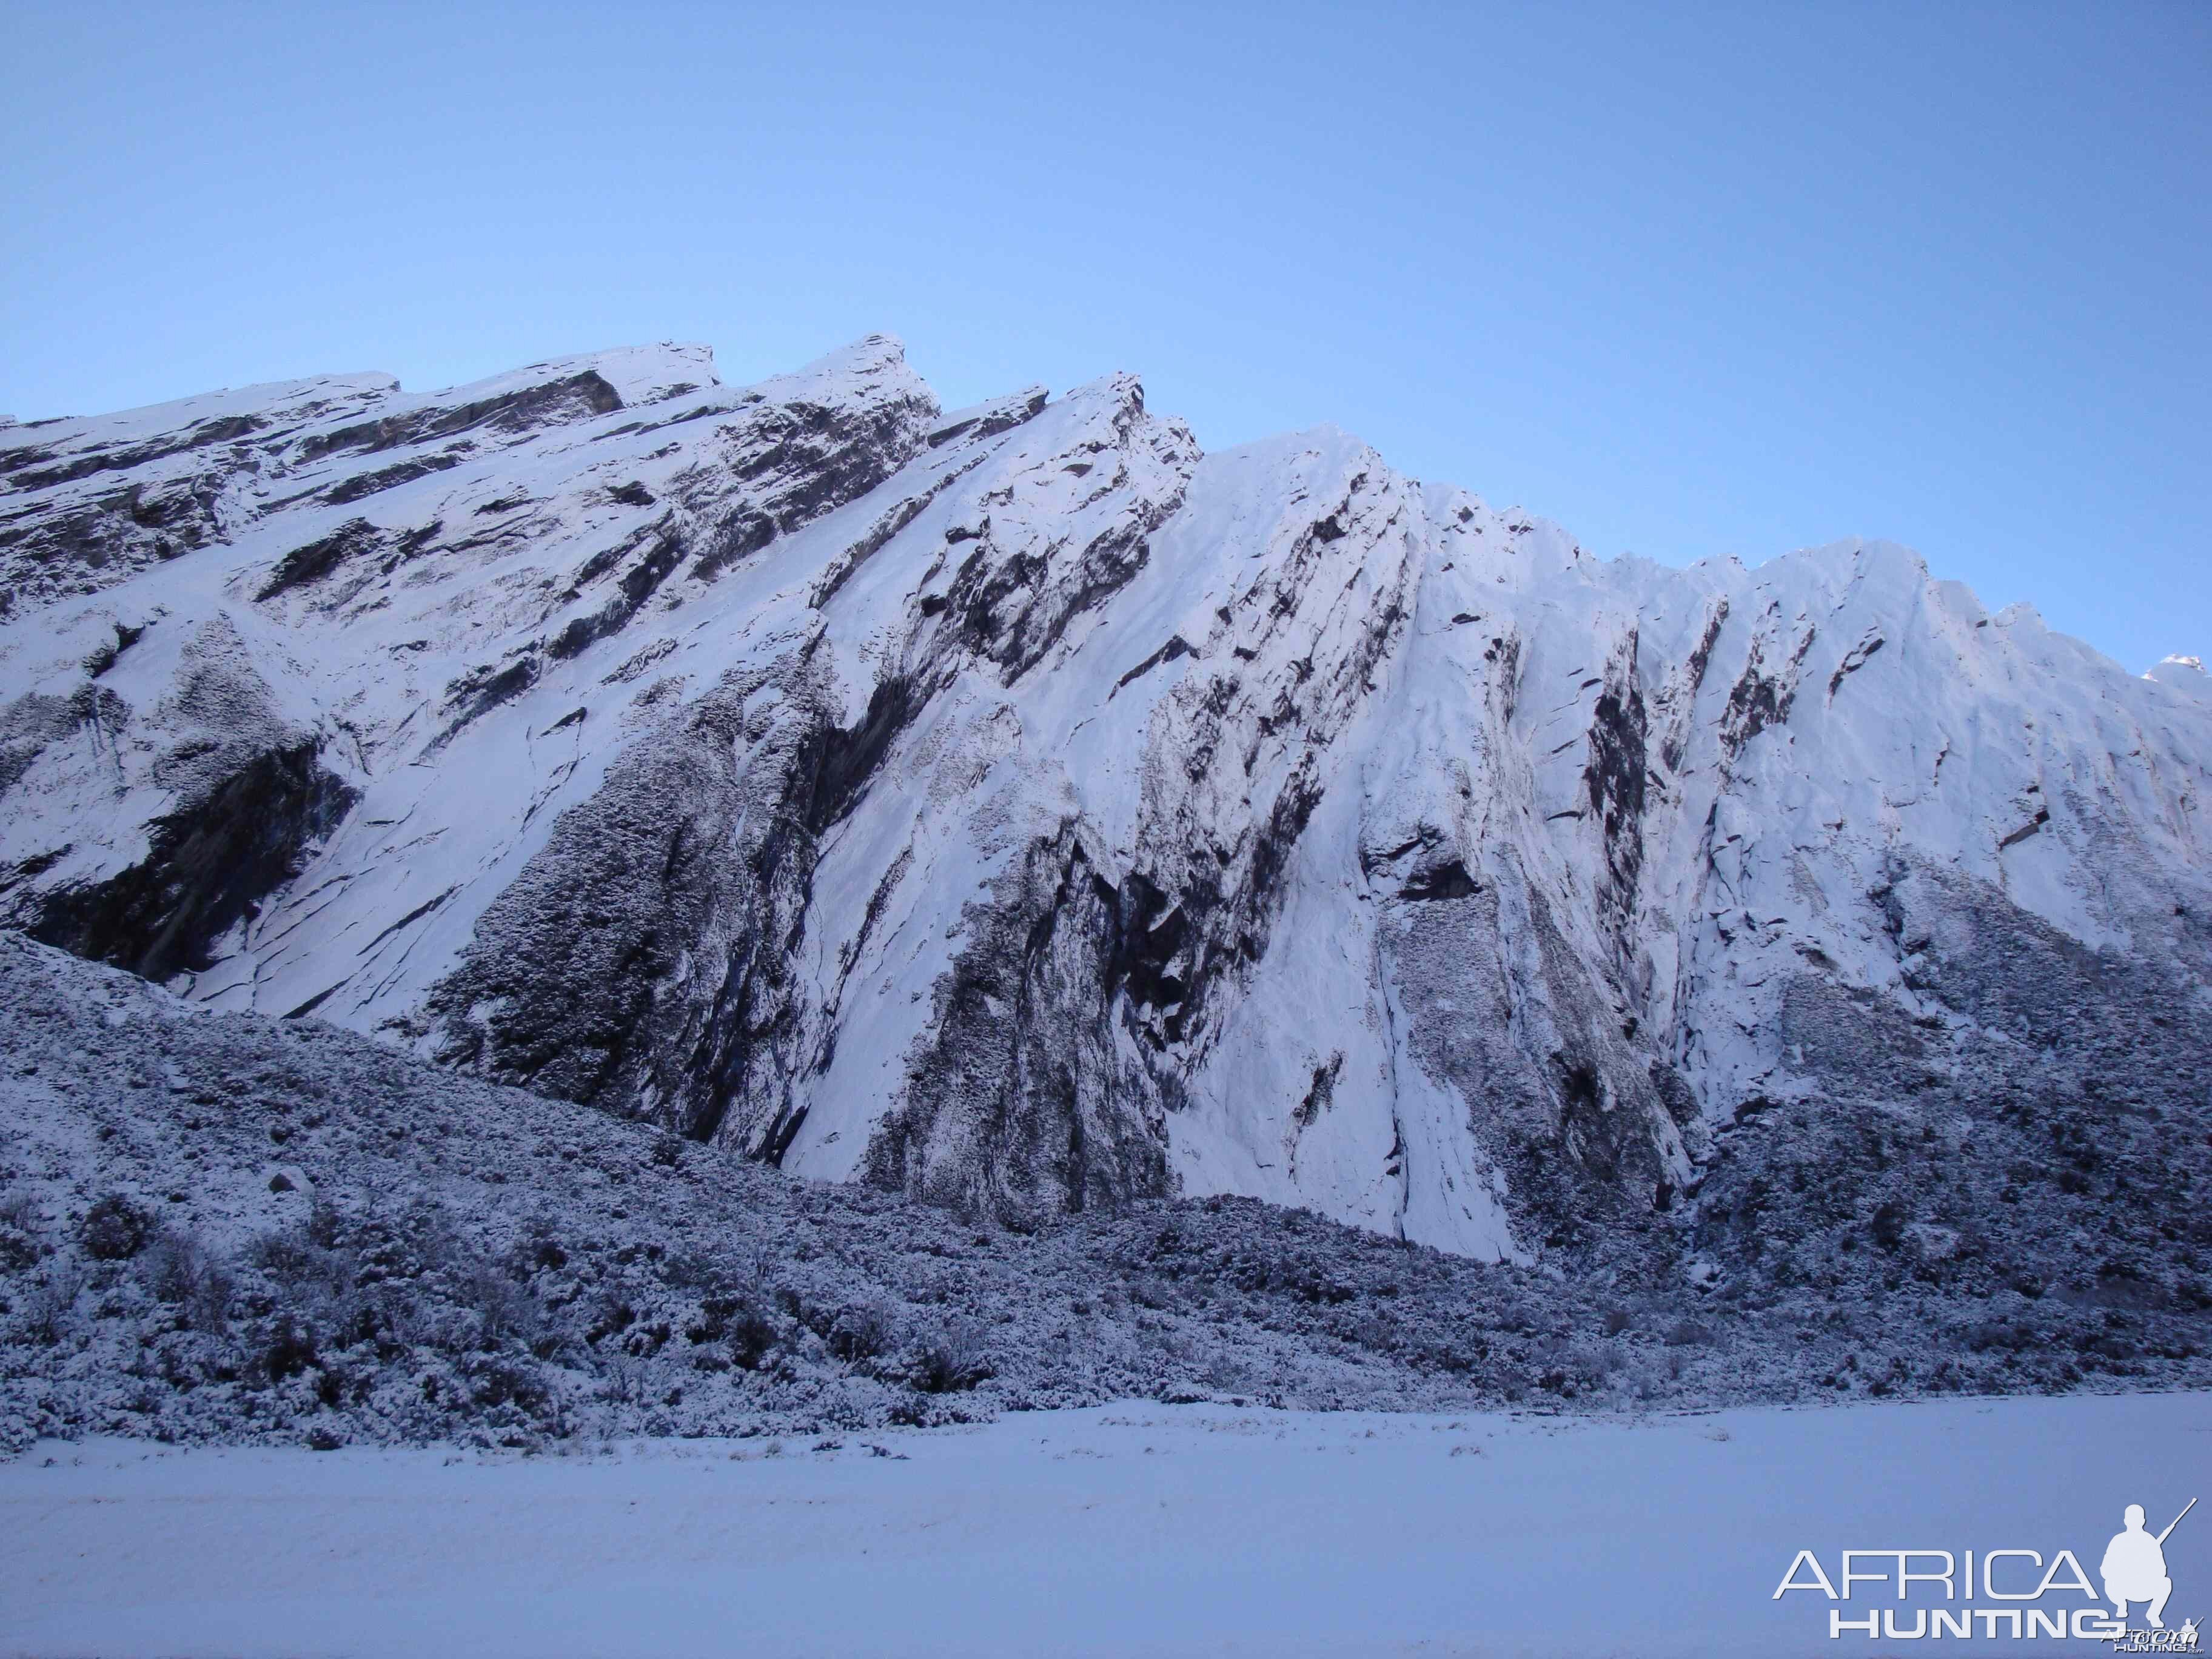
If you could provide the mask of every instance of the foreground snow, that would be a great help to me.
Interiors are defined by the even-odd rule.
[[[2201,1394],[1731,1412],[1631,1424],[1523,1417],[1281,1413],[1147,1405],[1012,1416],[988,1428],[851,1437],[835,1449],[757,1441],[660,1443],[544,1459],[465,1459],[435,1451],[168,1451],[120,1443],[49,1446],[0,1468],[0,1653],[47,1655],[1760,1655],[1896,1650],[1894,1643],[1828,1639],[1825,1600],[1771,1594],[1801,1547],[1833,1565],[1842,1548],[2070,1548],[2092,1571],[2127,1502],[2167,1517],[2212,1483],[2212,1414]],[[2169,1540],[2172,1625],[2212,1609],[2212,1522]],[[2104,1651],[2101,1644],[2041,1641],[2035,1651]]]

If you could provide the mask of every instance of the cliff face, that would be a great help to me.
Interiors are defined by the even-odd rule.
[[[880,337],[784,378],[727,389],[696,348],[603,353],[425,398],[372,375],[252,389],[108,418],[0,428],[0,903],[8,924],[223,1008],[318,1016],[493,1079],[646,1118],[821,1178],[869,1180],[1018,1219],[1168,1193],[1251,1194],[1469,1255],[1528,1259],[1674,1240],[1698,1274],[1741,1273],[1854,1225],[1866,1142],[1954,1149],[1893,1248],[1937,1262],[1996,1194],[1966,1191],[1973,1146],[2048,1121],[2055,1146],[2183,1133],[2212,1090],[2212,696],[2185,660],[2136,678],[2017,607],[1994,615],[1899,547],[1850,542],[1749,568],[1597,562],[1544,521],[1397,475],[1358,441],[1327,428],[1208,457],[1126,376],[946,414]],[[1779,1247],[1759,1216],[1815,1203]]]

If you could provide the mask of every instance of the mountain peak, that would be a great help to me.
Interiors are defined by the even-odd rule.
[[[1107,374],[1054,401],[1036,386],[945,415],[890,336],[871,335],[784,376],[725,386],[704,347],[664,344],[566,357],[430,395],[340,376],[1,434],[0,917],[44,940],[159,978],[207,1006],[329,1019],[472,1073],[639,1117],[815,1177],[862,1180],[1020,1223],[1176,1192],[1256,1196],[1466,1255],[1662,1270],[1683,1206],[1765,1135],[1817,1166],[1832,1124],[1887,1114],[1929,1131],[2116,1073],[2200,1075],[2201,1039],[2150,1020],[2211,980],[2212,848],[2192,791],[2212,757],[2212,704],[2182,659],[2136,678],[2013,607],[1996,614],[1893,544],[1856,540],[1758,565],[1593,560],[1560,526],[1396,472],[1369,446],[1328,425],[1206,457],[1181,422],[1148,413],[1135,375]]]
[[[2146,672],[2143,678],[2180,691],[2189,696],[2212,703],[2212,676],[2208,676],[2202,658],[2193,655],[2171,654]]]

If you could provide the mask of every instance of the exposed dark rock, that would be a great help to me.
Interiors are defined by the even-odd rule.
[[[1479,891],[1478,884],[1461,860],[1454,857],[1414,873],[1400,890],[1400,897],[1418,901],[1437,901],[1470,897]]]
[[[20,781],[50,744],[69,738],[83,726],[88,709],[79,699],[31,692],[0,710],[0,796]]]
[[[1034,387],[1021,394],[939,427],[929,432],[927,441],[934,449],[959,438],[979,439],[995,435],[1034,417],[1048,402],[1048,393],[1044,387]]]
[[[1731,690],[1722,723],[1723,742],[1731,754],[1740,750],[1762,731],[1788,720],[1796,692],[1798,670],[1814,635],[1809,629],[1799,639],[1790,659],[1777,670],[1770,672],[1765,664],[1764,640],[1754,639],[1745,671]]]
[[[588,371],[456,406],[439,405],[382,417],[313,434],[301,447],[304,458],[315,459],[342,452],[375,453],[405,445],[449,438],[481,428],[511,434],[609,413],[623,407],[619,395],[596,371]]]
[[[623,573],[615,592],[595,612],[572,619],[548,646],[549,653],[556,659],[574,657],[600,639],[619,631],[646,604],[675,569],[684,554],[684,543],[675,534],[664,532],[653,540],[645,554]]]
[[[386,546],[385,534],[364,519],[355,519],[328,535],[293,550],[280,560],[254,597],[257,602],[265,602],[292,590],[319,582],[349,561],[373,556]]]
[[[813,774],[806,787],[805,825],[816,836],[850,812],[891,745],[913,714],[915,703],[913,685],[902,676],[878,682],[861,720],[850,731],[832,726],[825,730],[812,755]]]
[[[1626,638],[1620,659],[1611,665],[1591,716],[1584,780],[1589,811],[1601,831],[1605,869],[1598,890],[1601,921],[1613,937],[1618,970],[1625,973],[1632,951],[1630,940],[1644,860],[1644,819],[1648,780],[1648,719],[1637,675],[1638,636],[1632,629]]]
[[[158,980],[207,967],[213,942],[253,909],[258,900],[296,875],[306,848],[333,829],[356,799],[355,791],[319,763],[318,744],[308,740],[255,755],[205,793],[152,823],[149,851],[140,863],[90,886],[61,889],[44,896],[29,932],[40,941]]]
[[[1026,1228],[1055,1212],[1115,1206],[1170,1190],[1158,1119],[1171,1098],[1157,1079],[1124,1060],[1112,1037],[1116,992],[1127,986],[1137,1000],[1164,994],[1158,945],[1146,948],[1145,917],[1161,903],[1158,891],[1141,888],[1130,901],[1098,878],[1079,844],[1066,837],[1031,844],[1014,872],[998,884],[988,911],[975,916],[971,941],[937,988],[930,1037],[910,1068],[903,1097],[871,1140],[865,1169],[874,1182]]]
[[[537,683],[544,666],[536,653],[526,653],[503,665],[484,665],[447,687],[444,706],[450,718],[428,747],[426,753],[441,750],[471,722],[519,696]]]
[[[339,482],[324,493],[324,501],[332,505],[343,505],[454,467],[469,457],[465,447],[413,458],[387,467],[354,475]]]
[[[1195,654],[1194,647],[1179,635],[1172,635],[1164,645],[1121,676],[1113,690],[1118,691],[1156,667],[1182,657]]]

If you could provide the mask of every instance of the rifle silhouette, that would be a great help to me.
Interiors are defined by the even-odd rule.
[[[2184,1510],[2165,1530],[2156,1535],[2156,1540],[2161,1547],[2166,1539],[2195,1505],[2197,1499],[2192,1498]]]

